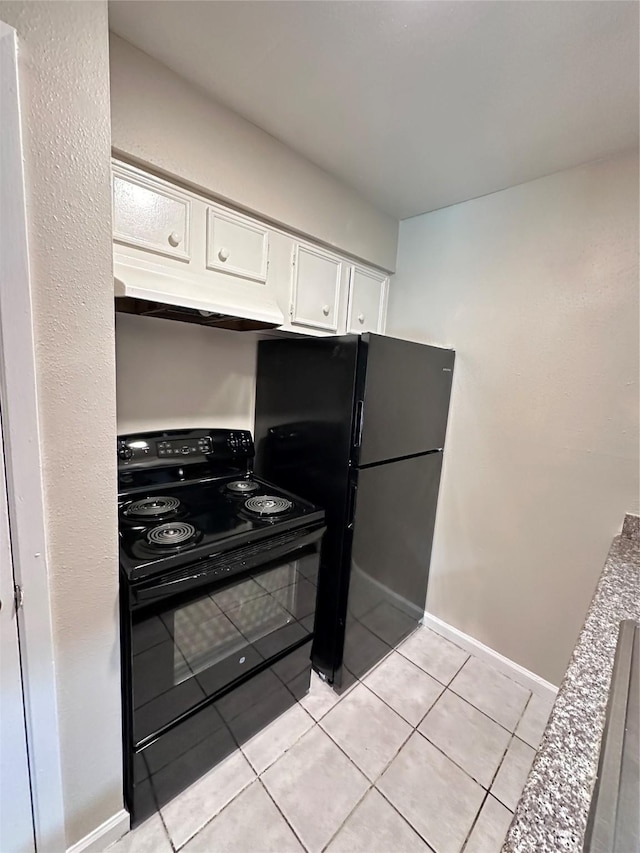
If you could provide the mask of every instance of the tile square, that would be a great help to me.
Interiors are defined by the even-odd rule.
[[[327,848],[327,853],[389,853],[393,851],[400,853],[429,853],[430,848],[376,789],[371,789],[349,817],[334,839]]]
[[[437,853],[459,853],[485,796],[484,789],[468,776],[449,759],[433,746],[420,733],[414,733],[382,776],[376,786]]]
[[[522,740],[535,749],[539,748],[545,728],[554,703],[554,699],[543,698],[533,693],[519,722],[515,734]]]
[[[491,789],[491,793],[509,809],[514,812],[535,756],[535,750],[514,736]]]
[[[400,653],[443,684],[448,684],[469,657],[468,653],[426,627],[421,627],[397,648]]]
[[[363,773],[373,781],[379,776],[411,733],[412,727],[363,684],[358,684],[353,691],[323,718],[320,724],[335,742],[344,750]]]
[[[314,720],[299,704],[295,704],[278,717],[271,723],[241,746],[243,753],[258,775],[262,772],[282,755],[307,731],[315,724]]]
[[[256,774],[238,749],[196,782],[160,809],[163,819],[175,848],[181,847],[244,788],[256,779]]]
[[[397,652],[393,653],[372,671],[364,680],[364,684],[413,726],[418,724],[440,695],[444,688],[440,683]]]
[[[513,815],[509,810],[493,797],[489,795],[484,803],[479,816],[464,849],[464,853],[500,853],[508,829]]]
[[[445,691],[419,726],[419,731],[486,789],[488,789],[507,749],[511,736],[508,731],[449,690]]]
[[[120,839],[106,849],[106,853],[174,853],[160,816],[156,813],[143,823],[126,834]]]
[[[450,689],[510,731],[514,732],[531,692],[515,682],[478,658],[471,656],[451,683]]]
[[[183,848],[185,853],[247,853],[254,850],[263,853],[303,853],[303,848],[263,787],[257,779],[237,797],[216,817],[210,822]]]
[[[307,733],[280,759],[262,774],[262,781],[270,794],[307,849],[313,853],[317,853],[322,850],[369,787],[368,781],[339,749],[322,729],[316,726]]]
[[[315,671],[312,671],[308,693],[300,701],[301,706],[318,722],[341,698],[328,683],[322,680]]]

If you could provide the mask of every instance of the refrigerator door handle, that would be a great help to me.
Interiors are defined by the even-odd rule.
[[[363,415],[364,401],[357,401],[356,406],[356,412],[354,422],[354,447],[360,447],[361,443],[363,426]]]

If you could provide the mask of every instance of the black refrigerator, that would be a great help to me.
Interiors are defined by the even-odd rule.
[[[455,355],[454,351],[374,334],[261,340],[258,347],[255,428],[257,474],[325,508],[327,527],[322,549],[312,658],[314,667],[328,681],[343,689],[370,669],[417,626],[424,609]]]

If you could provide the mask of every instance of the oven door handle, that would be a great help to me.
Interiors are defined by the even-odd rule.
[[[214,580],[216,576],[223,573],[209,570],[205,570],[200,572],[196,572],[188,576],[174,579],[165,580],[160,583],[134,588],[133,594],[136,601],[141,602],[153,600],[179,593],[183,588],[188,589],[202,581]]]
[[[134,605],[140,605],[179,594],[184,591],[217,581],[226,582],[247,571],[258,570],[263,566],[276,560],[285,558],[311,546],[317,549],[316,543],[320,540],[326,528],[322,526],[310,531],[296,540],[286,542],[277,547],[262,552],[263,559],[251,564],[241,562],[229,567],[222,565],[195,570],[188,575],[173,578],[169,577],[132,586],[131,591]]]

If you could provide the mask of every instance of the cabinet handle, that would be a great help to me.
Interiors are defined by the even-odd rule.
[[[360,324],[363,324],[365,320],[365,315],[362,313],[360,313],[357,318]]]
[[[225,262],[229,257],[229,250],[225,248],[220,248],[218,255],[220,261]]]
[[[328,305],[324,305],[322,309],[324,316],[328,316],[330,312],[330,306]]]
[[[169,244],[173,247],[178,247],[181,242],[181,237],[178,233],[174,231],[169,234],[168,239]]]

